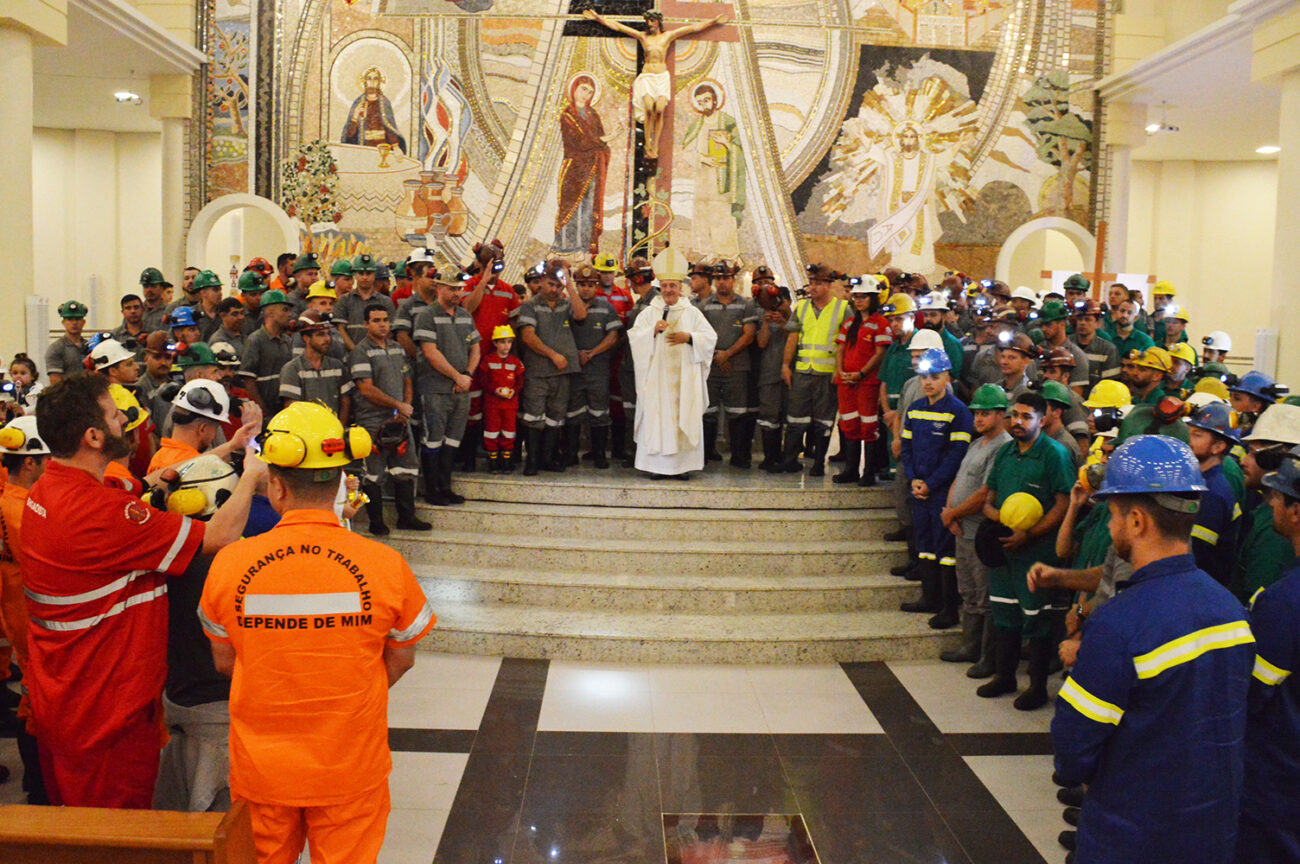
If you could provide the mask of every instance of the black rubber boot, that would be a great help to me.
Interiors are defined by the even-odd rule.
[[[863,465],[857,485],[862,488],[868,488],[876,486],[876,470],[874,466],[876,450],[881,446],[879,441],[873,442],[863,442],[862,447],[864,456]]]
[[[476,423],[467,427],[461,444],[457,450],[457,470],[466,473],[473,473],[476,469],[476,459],[482,435],[482,426]]]
[[[559,449],[561,427],[546,425],[541,432],[540,454],[539,463],[542,470],[555,473],[563,473],[565,469],[564,459]]]
[[[907,602],[900,605],[900,611],[914,613],[934,613],[940,610],[939,568],[936,561],[926,559],[918,562],[921,586],[921,597],[919,601],[913,602]]]
[[[781,455],[781,429],[764,428],[762,432],[762,441],[764,457],[758,468],[769,473],[779,473],[782,461]]]
[[[1028,672],[1030,681],[1028,689],[1019,695],[1014,702],[1016,710],[1029,711],[1043,707],[1048,702],[1047,683],[1052,653],[1053,643],[1047,639],[1034,638],[1029,640]]]
[[[979,658],[966,672],[967,677],[978,680],[987,679],[995,674],[995,641],[996,629],[990,613],[979,617],[981,621],[981,626],[979,648]]]
[[[962,642],[958,649],[941,652],[940,659],[945,662],[962,663],[971,663],[979,659],[980,655],[983,616],[961,612]]]
[[[956,625],[960,620],[958,612],[960,603],[960,597],[958,592],[955,566],[940,564],[939,569],[939,583],[941,606],[941,610],[928,621],[928,626],[932,629],[947,629]]]
[[[862,442],[858,440],[842,440],[842,451],[845,456],[844,469],[833,477],[833,482],[837,484],[846,484],[859,482],[860,478],[859,466],[862,452]]]
[[[825,476],[826,454],[829,444],[829,431],[816,427],[812,433],[811,451],[812,463],[808,475],[810,477],[821,477]]]
[[[397,518],[396,527],[401,530],[408,530],[424,532],[433,529],[431,524],[417,518],[415,504],[415,489],[414,482],[409,480],[395,481],[394,487]]]
[[[542,443],[544,434],[543,430],[531,427],[524,427],[525,449],[523,476],[537,476],[541,461],[540,457],[543,445]]]
[[[752,466],[752,449],[756,418],[751,415],[745,415],[737,419],[729,421],[728,432],[730,451],[730,458],[729,463],[732,467],[747,469]]]
[[[611,424],[609,428],[610,452],[610,459],[621,461],[625,459],[627,454],[625,444],[628,425],[627,420],[623,418],[616,418],[611,420]]]
[[[802,473],[803,467],[799,455],[803,446],[804,429],[793,430],[787,427],[781,465],[779,469],[780,473]]]
[[[581,424],[576,422],[565,423],[563,429],[564,433],[563,440],[563,464],[565,468],[580,465],[579,451],[581,435]]]
[[[706,462],[721,461],[721,456],[717,451],[718,420],[716,415],[710,416],[706,415],[703,420],[704,456]]]
[[[424,489],[424,497],[427,503],[438,505],[443,503],[441,492],[441,481],[438,464],[440,450],[421,449],[421,467]]]
[[[367,496],[369,500],[365,507],[368,518],[368,531],[373,536],[386,536],[391,532],[385,523],[383,509],[382,488],[379,484],[369,483],[364,483],[361,488],[362,492]]]
[[[600,427],[592,426],[590,430],[591,444],[591,456],[595,469],[607,469],[611,466],[606,454],[606,449],[610,432],[610,427]]]
[[[490,475],[495,475],[501,472],[501,460],[499,451],[487,451],[487,473]]]
[[[1016,674],[1020,658],[1021,642],[1021,635],[1019,631],[1009,631],[995,628],[993,649],[995,674],[991,680],[977,688],[976,695],[983,698],[992,698],[1017,692]]]
[[[453,465],[457,456],[458,448],[454,448],[444,445],[439,454],[439,460],[438,464],[444,504],[456,505],[464,503],[465,498],[453,492],[451,488],[451,476]]]

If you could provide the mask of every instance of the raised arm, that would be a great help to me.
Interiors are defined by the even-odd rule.
[[[617,21],[606,18],[592,9],[588,9],[583,13],[583,17],[596,22],[610,29],[640,41],[643,34]]]
[[[701,32],[715,26],[725,23],[728,19],[723,15],[719,15],[711,19],[684,25],[665,32],[670,38],[671,42],[686,36]]]

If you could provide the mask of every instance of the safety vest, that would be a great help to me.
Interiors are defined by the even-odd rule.
[[[847,301],[832,297],[819,316],[810,299],[805,299],[796,304],[795,313],[798,317],[800,326],[796,363],[796,371],[818,374],[834,374],[836,345],[835,340],[848,309]]]

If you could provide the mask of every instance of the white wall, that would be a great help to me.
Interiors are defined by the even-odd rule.
[[[1194,344],[1210,330],[1225,330],[1232,337],[1235,355],[1243,360],[1254,353],[1254,328],[1266,325],[1271,292],[1277,173],[1275,162],[1249,161],[1233,162],[1133,161],[1131,171],[1127,261],[1115,263],[1120,272],[1148,272],[1174,283],[1178,300],[1191,314],[1189,333]]]
[[[1026,286],[1038,292],[1051,286],[1051,279],[1042,277],[1043,271],[1069,271],[1078,272],[1087,268],[1072,240],[1062,232],[1054,229],[1044,229],[1028,235],[1014,250],[1009,270],[1009,284],[1013,287]]]
[[[50,298],[51,328],[57,327],[56,307],[65,300],[78,299],[92,307],[88,327],[111,328],[119,324],[118,299],[124,293],[139,293],[138,276],[145,267],[158,265],[161,253],[161,138],[155,134],[36,128],[33,133],[34,238],[36,270],[34,292]],[[166,274],[178,282],[180,274]]]

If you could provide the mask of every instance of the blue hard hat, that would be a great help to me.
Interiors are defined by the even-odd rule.
[[[952,363],[946,352],[940,349],[930,348],[923,352],[917,362],[916,367],[917,374],[931,374],[941,372],[952,372]]]
[[[182,306],[177,308],[167,315],[167,325],[172,328],[187,326],[198,326],[198,322],[195,317],[193,307]]]
[[[1173,498],[1171,493],[1204,493],[1207,488],[1197,459],[1188,445],[1166,435],[1137,435],[1122,443],[1107,460],[1105,478],[1100,489],[1091,496],[1095,500],[1104,500],[1114,495],[1135,494],[1153,495],[1163,506],[1194,513],[1194,501]]]
[[[1229,389],[1234,392],[1242,392],[1272,404],[1277,400],[1276,394],[1273,390],[1275,383],[1274,379],[1264,373],[1256,371],[1250,371],[1240,378],[1239,382]]]
[[[1264,487],[1280,492],[1291,498],[1300,500],[1300,446],[1290,450],[1288,454],[1289,458],[1284,458],[1278,470],[1267,474],[1262,478],[1261,482]]]
[[[1216,402],[1204,406],[1186,420],[1188,426],[1202,429],[1234,442],[1240,441],[1240,433],[1232,427],[1232,410],[1226,403]]]

